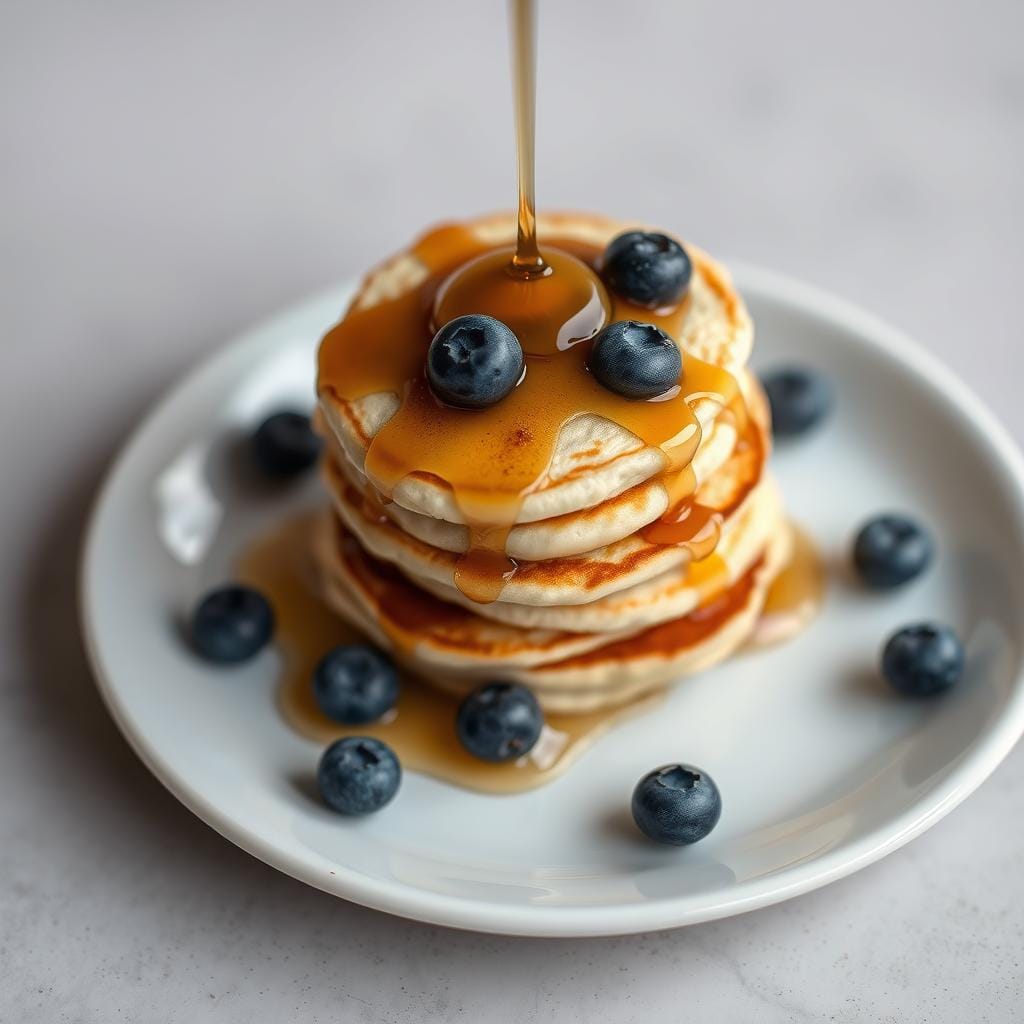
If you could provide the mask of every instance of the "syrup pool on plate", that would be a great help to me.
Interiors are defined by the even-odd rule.
[[[476,759],[463,749],[454,733],[458,700],[403,671],[397,707],[377,723],[355,727],[342,726],[325,716],[315,702],[312,681],[316,665],[327,652],[339,644],[365,641],[359,633],[342,622],[322,599],[309,541],[317,529],[322,513],[306,513],[287,521],[246,548],[235,568],[239,580],[262,591],[270,600],[276,616],[275,646],[282,661],[278,697],[284,719],[301,734],[323,745],[347,735],[369,735],[389,743],[404,767],[471,789],[497,793],[523,791],[542,785],[564,772],[589,745],[620,720],[654,705],[658,698],[635,702],[619,709],[585,714],[548,716],[541,738],[529,754],[510,764],[490,764]]]

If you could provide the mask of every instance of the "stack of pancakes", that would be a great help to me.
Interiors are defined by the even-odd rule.
[[[686,353],[729,371],[738,383],[746,413],[739,416],[709,395],[692,404],[703,433],[692,464],[698,485],[693,499],[722,523],[715,553],[695,561],[688,547],[645,540],[641,532],[665,514],[671,502],[667,455],[609,420],[584,412],[564,424],[545,476],[523,498],[505,548],[518,567],[494,602],[481,605],[463,594],[455,584],[455,567],[469,543],[469,531],[446,482],[413,468],[385,500],[364,473],[366,454],[376,434],[398,410],[402,396],[383,392],[345,401],[330,389],[320,389],[319,420],[329,442],[323,472],[335,508],[315,541],[324,590],[335,610],[418,675],[453,693],[465,694],[484,681],[519,681],[531,687],[546,710],[564,713],[587,712],[624,703],[721,660],[744,643],[753,630],[769,586],[788,559],[791,537],[776,487],[764,470],[770,440],[767,405],[756,379],[745,369],[754,339],[750,320],[724,269],[688,245],[694,265],[689,304],[676,341]],[[363,310],[417,286],[425,274],[408,252],[385,264],[365,281],[352,306]],[[542,217],[539,231],[602,246],[629,226],[588,216]],[[475,221],[468,228],[494,247],[515,241],[509,217]]]

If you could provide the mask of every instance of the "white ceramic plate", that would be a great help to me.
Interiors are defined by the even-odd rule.
[[[307,785],[320,750],[288,729],[275,709],[276,655],[269,651],[245,668],[214,670],[194,659],[180,639],[179,623],[200,591],[223,578],[238,546],[293,505],[318,499],[313,479],[286,494],[246,477],[230,454],[243,433],[277,405],[311,402],[314,345],[342,308],[347,290],[317,298],[238,340],[177,386],[141,427],[116,463],[98,501],[85,549],[82,589],[85,630],[100,687],[119,725],[148,766],[196,814],[243,849],[311,885],[365,905],[429,922],[508,934],[597,935],[665,928],[732,914],[794,896],[863,867],[918,835],[964,799],[1005,757],[1024,726],[1023,664],[1024,469],[1013,444],[976,398],[920,349],[871,317],[808,288],[759,270],[737,274],[758,326],[758,363],[792,359],[823,368],[838,384],[837,414],[820,433],[773,456],[790,507],[839,565],[857,523],[880,509],[906,509],[930,524],[941,544],[940,557],[926,577],[894,595],[866,595],[838,567],[824,612],[811,629],[790,645],[743,657],[678,687],[663,708],[624,724],[599,742],[562,779],[543,789],[509,798],[477,795],[410,773],[392,806],[355,823],[322,809]],[[632,784],[647,770],[672,759],[696,763],[715,776],[725,809],[713,835],[689,849],[660,848],[642,839],[628,820]],[[932,616],[953,623],[967,642],[968,670],[959,690],[931,703],[899,700],[878,683],[874,668],[882,638],[903,623]]]

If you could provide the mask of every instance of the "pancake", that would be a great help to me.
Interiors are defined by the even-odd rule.
[[[512,681],[520,681],[534,688],[542,705],[552,712],[580,713],[617,706],[655,692],[686,676],[706,670],[730,656],[746,642],[755,627],[770,586],[787,562],[794,542],[789,527],[785,527],[774,536],[762,559],[726,592],[698,611],[589,652],[540,667],[528,676],[512,675]],[[433,676],[434,684],[452,689],[440,676]]]
[[[620,540],[582,554],[521,562],[514,576],[505,582],[498,602],[476,606],[481,615],[502,619],[504,606],[519,605],[558,608],[588,604],[688,566],[691,555],[685,548],[648,542],[639,533],[631,533]],[[454,583],[458,554],[431,545],[404,531],[398,523],[368,506],[356,489],[329,460],[324,466],[328,487],[341,520],[372,556],[395,565],[420,584],[445,599],[462,604],[470,600],[459,592]],[[702,505],[724,513],[723,536],[727,536],[733,516],[762,477],[767,425],[761,422],[758,443],[745,448],[737,447],[726,463],[697,490],[695,500]]]
[[[623,630],[646,628],[662,621],[684,615],[698,606],[711,592],[739,578],[760,555],[775,531],[785,527],[782,503],[775,482],[766,478],[744,502],[713,555],[701,562],[685,562],[661,574],[588,603],[559,606],[518,605],[500,601],[481,606],[470,602],[458,590],[427,585],[423,588],[441,599],[476,611],[481,617],[521,628],[540,628],[579,632],[613,634]]]
[[[606,636],[539,629],[523,629],[484,619],[468,609],[440,600],[411,582],[396,569],[368,555],[337,519],[326,519],[316,538],[322,585],[329,601],[356,625],[368,631],[383,645],[404,654],[409,660],[430,663],[443,670],[495,673],[515,667],[527,667],[589,651],[608,641]]]
[[[660,474],[669,462],[665,449],[646,446],[636,435],[603,417],[584,412],[563,424],[544,476],[525,494],[516,514],[516,523],[532,523],[593,507]],[[753,337],[749,316],[725,269],[695,247],[687,245],[694,267],[689,303],[675,340],[687,354],[739,376],[749,358]],[[402,399],[393,392],[377,392],[346,402],[329,388],[321,388],[319,398],[324,420],[341,449],[359,472],[363,472],[370,442],[398,410]],[[454,524],[466,522],[450,488],[442,481],[411,466],[410,471],[395,487],[390,497],[396,504],[412,512]],[[394,258],[368,277],[353,302],[352,309],[364,311],[422,285],[428,269],[409,251]],[[632,225],[589,215],[552,215],[539,218],[539,231],[551,238],[602,245]],[[461,225],[483,243],[495,245],[514,242],[513,219],[500,215]],[[721,411],[720,403],[704,398],[693,409],[706,434]],[[330,333],[323,344],[330,345]]]
[[[636,631],[689,613],[715,593],[741,577],[762,554],[775,532],[784,529],[783,507],[774,481],[767,477],[746,499],[712,557],[701,562],[682,564],[649,580],[586,604],[559,606],[516,605],[501,601],[486,605],[475,604],[453,588],[426,586],[415,580],[415,586],[446,606],[458,606],[476,616],[514,629],[556,631],[614,636]],[[320,558],[330,573],[350,574],[343,568],[337,569],[338,553],[323,549]],[[388,565],[371,556],[377,565]]]
[[[510,530],[505,549],[512,559],[532,561],[583,554],[622,539],[661,517],[669,506],[669,492],[662,479],[655,476],[595,506],[548,519],[516,525]],[[466,526],[410,511],[395,501],[380,506],[384,514],[402,531],[430,546],[454,553],[463,553],[469,548],[469,531]],[[697,483],[711,479],[733,453],[737,440],[736,426],[724,416],[712,425],[710,434],[703,437],[692,464]],[[325,464],[324,476],[327,486],[333,490],[342,485],[342,478],[364,496],[374,493],[373,485],[332,443],[330,461]]]
[[[322,557],[321,566],[345,566],[345,571],[324,574],[324,595],[335,610],[411,670],[441,688],[461,696],[482,682],[498,678],[528,684],[548,712],[581,713],[621,704],[658,690],[677,678],[704,669],[728,656],[749,637],[770,584],[787,560],[792,538],[786,527],[776,530],[767,548],[737,580],[697,610],[654,627],[622,635],[560,634],[552,631],[512,629],[488,622],[470,611],[429,597],[390,567],[370,560],[335,521],[326,525],[319,542],[332,547],[341,557]]]

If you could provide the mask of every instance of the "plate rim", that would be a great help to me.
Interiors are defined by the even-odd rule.
[[[494,934],[537,937],[597,937],[663,930],[718,919],[781,902],[839,880],[881,859],[923,833],[967,798],[1003,761],[1024,731],[1024,675],[1019,674],[1003,710],[987,732],[938,785],[888,822],[815,858],[739,884],[722,898],[692,907],[692,894],[646,903],[591,906],[551,906],[499,904],[410,888],[398,880],[376,879],[340,870],[329,876],[236,821],[183,779],[171,763],[160,756],[133,722],[105,667],[91,612],[92,581],[97,572],[96,553],[101,526],[123,470],[163,412],[201,379],[255,344],[260,335],[273,335],[292,317],[334,298],[342,309],[353,282],[314,293],[244,331],[179,377],[133,429],[105,472],[90,510],[80,551],[78,578],[79,619],[89,665],[104,703],[130,747],[165,788],[208,826],[254,857],[304,883],[363,906],[426,923]],[[731,265],[741,291],[758,292],[814,314],[852,332],[876,350],[896,357],[911,369],[921,382],[958,412],[988,445],[990,471],[995,471],[1015,501],[1018,521],[1024,531],[1024,457],[1011,435],[978,396],[943,363],[905,333],[848,300],[777,271],[737,262]]]

